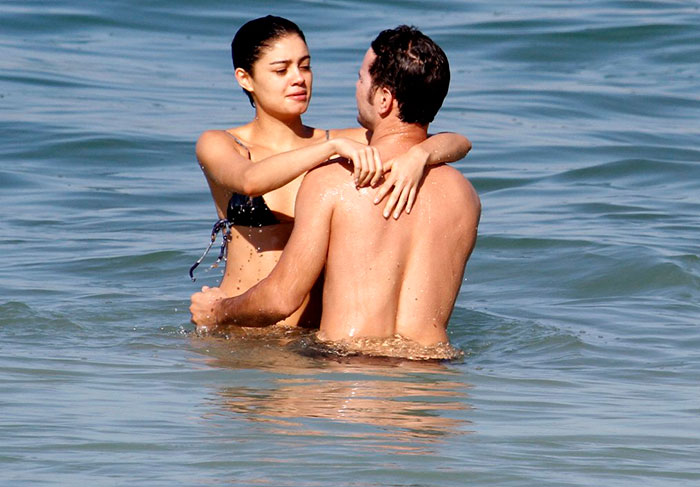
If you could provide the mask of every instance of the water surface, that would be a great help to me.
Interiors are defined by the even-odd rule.
[[[0,9],[0,251],[0,451],[0,484],[16,486],[70,485],[479,486],[688,486],[699,482],[700,282],[700,96],[700,11],[695,1],[586,2],[384,1],[159,2],[57,0],[53,3],[5,1]],[[243,21],[269,13],[288,16],[304,28],[313,57],[316,92],[306,122],[323,128],[355,125],[354,83],[363,52],[379,30],[402,23],[414,24],[438,41],[449,55],[453,74],[450,94],[431,130],[455,130],[470,136],[475,148],[457,167],[474,183],[484,203],[480,234],[450,325],[451,342],[466,355],[451,364],[331,358],[300,354],[287,336],[226,341],[192,337],[187,309],[189,295],[202,285],[218,283],[219,271],[202,272],[194,285],[186,272],[205,246],[215,214],[204,180],[194,160],[194,141],[204,129],[229,127],[249,121],[252,111],[232,79],[228,44]]]

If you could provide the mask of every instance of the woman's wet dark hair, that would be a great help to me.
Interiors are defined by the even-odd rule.
[[[272,42],[282,37],[293,34],[297,35],[306,43],[305,36],[299,27],[293,22],[285,18],[269,15],[261,18],[254,19],[246,23],[238,30],[233,39],[231,45],[232,58],[234,69],[240,68],[251,74],[253,66],[260,57],[264,49],[270,46]],[[244,90],[252,106],[255,106],[252,96],[248,91]]]

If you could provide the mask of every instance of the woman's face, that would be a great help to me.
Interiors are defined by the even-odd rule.
[[[285,115],[300,115],[307,110],[311,96],[313,77],[310,64],[310,57],[306,43],[297,34],[291,34],[272,41],[269,46],[255,63],[249,77],[250,91],[253,95],[256,107],[272,114]]]

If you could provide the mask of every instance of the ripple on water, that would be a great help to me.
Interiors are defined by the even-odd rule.
[[[612,161],[586,167],[574,169],[557,175],[556,179],[563,182],[594,182],[610,184],[624,182],[624,184],[636,187],[640,185],[657,185],[666,181],[674,183],[689,178],[700,177],[700,166],[694,163],[671,162],[637,158],[631,158]]]
[[[24,302],[16,301],[10,301],[0,305],[0,328],[5,339],[18,338],[29,341],[45,334],[55,335],[70,334],[82,330],[82,327],[62,314],[48,311],[38,311]]]

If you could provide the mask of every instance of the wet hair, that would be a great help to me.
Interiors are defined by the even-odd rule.
[[[293,22],[285,18],[269,15],[264,17],[251,20],[245,24],[238,30],[233,39],[231,45],[232,58],[234,70],[240,68],[251,74],[255,63],[261,56],[264,50],[269,47],[271,43],[280,38],[289,35],[297,35],[306,43],[305,36],[299,27]],[[244,89],[252,106],[255,106],[251,93]]]
[[[371,48],[377,56],[369,70],[372,81],[372,92],[378,88],[388,88],[397,100],[400,120],[407,123],[430,124],[440,108],[449,89],[450,73],[448,60],[444,52],[435,42],[412,26],[402,25],[396,28],[382,31],[372,43]]]

